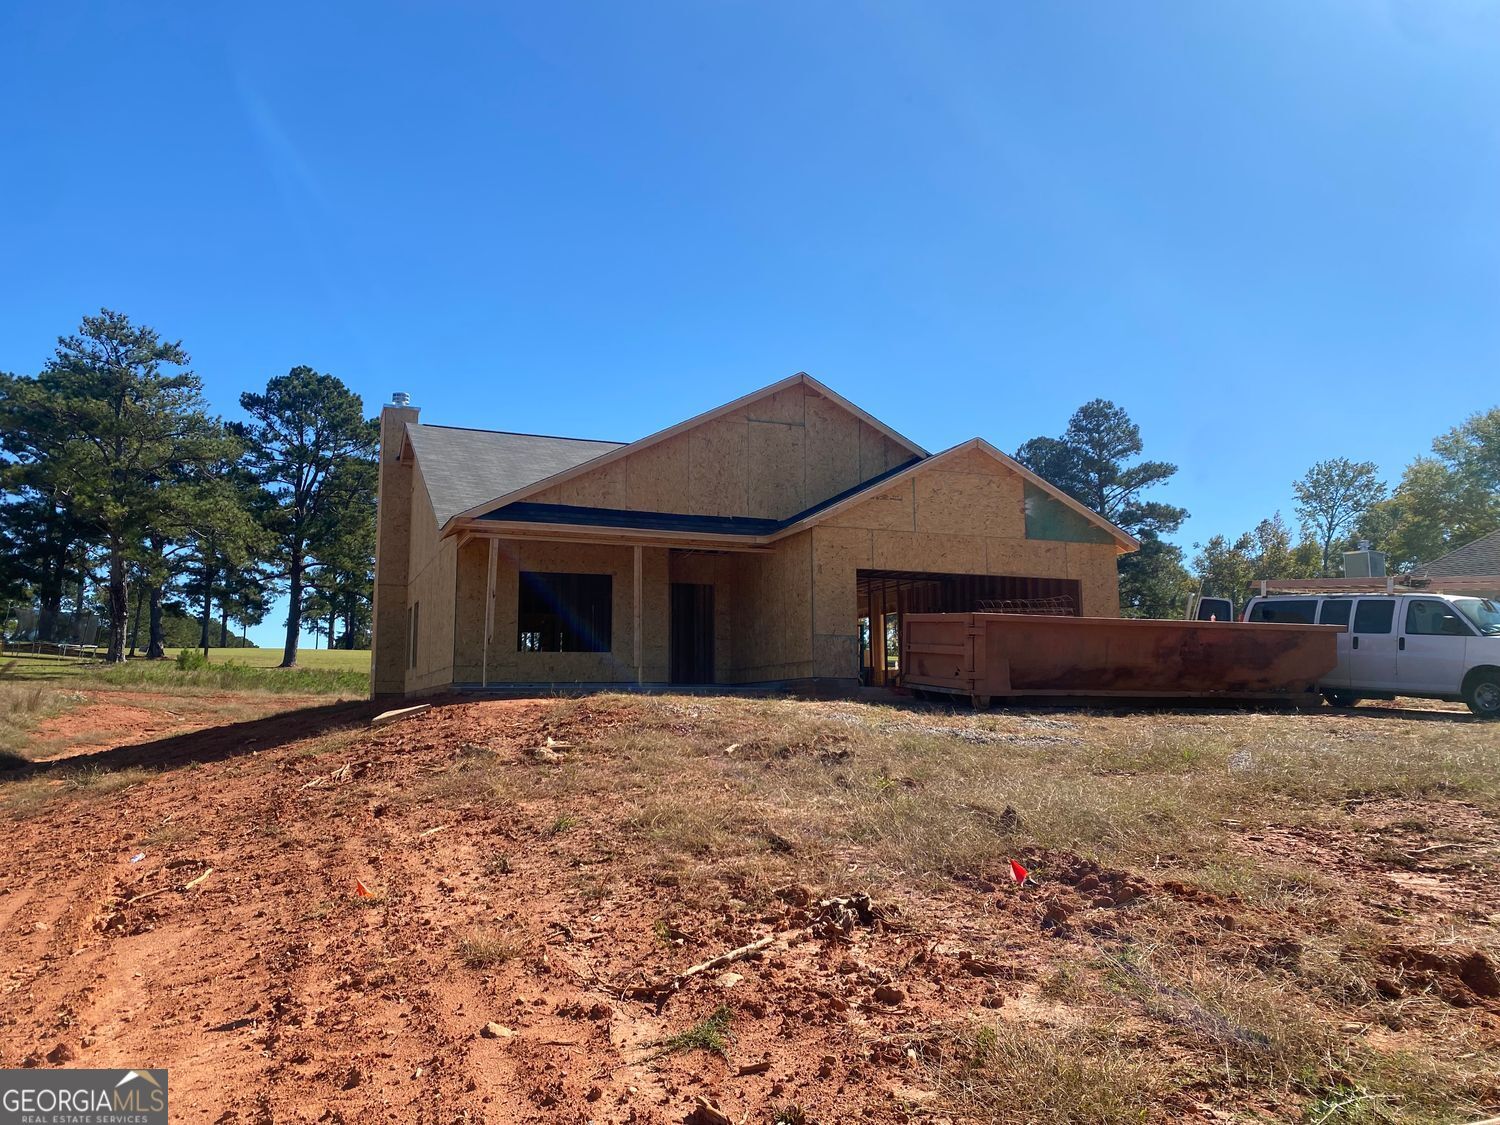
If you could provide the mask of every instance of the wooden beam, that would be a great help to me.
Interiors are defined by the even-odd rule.
[[[456,530],[477,537],[500,538],[519,541],[564,542],[632,546],[636,545],[753,553],[769,553],[774,549],[765,537],[757,536],[705,534],[696,535],[645,529],[602,529],[573,525],[557,525],[522,522],[513,523],[486,520]]]
[[[498,545],[498,539],[490,538],[489,545],[485,607],[482,667],[482,686],[488,686],[488,648],[493,632]]]
[[[633,550],[633,652],[637,686],[643,682],[642,669],[642,589],[643,585],[642,564],[642,554],[643,548],[637,544]]]

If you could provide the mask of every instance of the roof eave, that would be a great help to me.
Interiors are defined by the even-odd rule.
[[[462,534],[484,537],[527,538],[581,542],[607,541],[615,543],[760,552],[769,550],[773,536],[763,535],[712,533],[690,533],[657,529],[623,528],[602,524],[553,524],[529,521],[508,521],[456,516],[445,525],[444,535]]]

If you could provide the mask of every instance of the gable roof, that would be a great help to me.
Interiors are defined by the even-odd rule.
[[[851,497],[865,493],[886,483],[919,461],[906,462],[785,519],[735,516],[698,515],[519,501],[490,510],[477,519],[484,521],[516,522],[568,526],[604,527],[621,530],[641,530],[736,536],[768,541],[778,538],[789,528],[808,522],[811,518]]]
[[[781,520],[740,517],[702,516],[517,501],[487,510],[475,519],[487,522],[520,523],[558,527],[599,527],[625,531],[644,531],[742,539],[748,543],[767,544],[812,527],[868,499],[874,493],[918,473],[938,467],[965,450],[978,450],[994,459],[1107,533],[1123,552],[1138,550],[1138,540],[983,440],[976,437],[935,455],[909,461],[790,517]]]
[[[621,443],[469,429],[409,422],[405,431],[406,445],[417,455],[439,528],[456,515],[493,496],[497,487],[508,493],[621,448]]]
[[[908,464],[792,519],[780,534],[789,534],[822,521],[863,501],[871,490],[886,486],[920,472],[938,467],[947,459],[967,450],[977,450],[989,456],[1111,536],[1123,551],[1131,552],[1140,548],[1140,542],[1122,529],[981,438],[975,437],[936,454]]]
[[[1450,577],[1487,576],[1500,574],[1500,529],[1497,530],[1450,551],[1429,563],[1416,567],[1413,574],[1430,577]]]
[[[606,451],[589,463],[578,463],[558,470],[544,478],[539,478],[497,493],[491,490],[489,497],[453,514],[465,518],[480,518],[493,509],[523,500],[536,493],[563,483],[584,472],[600,468],[699,426],[740,410],[758,401],[794,386],[805,386],[831,401],[906,449],[916,458],[926,458],[930,454],[921,447],[805,373],[799,372],[725,404],[628,444]],[[440,516],[439,527],[446,521]]]

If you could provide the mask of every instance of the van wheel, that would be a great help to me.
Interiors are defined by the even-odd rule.
[[[1352,692],[1332,690],[1323,692],[1324,699],[1332,706],[1336,708],[1352,708],[1360,702],[1362,697]]]
[[[1500,719],[1500,672],[1487,671],[1474,677],[1465,693],[1465,702],[1473,714],[1482,718]]]

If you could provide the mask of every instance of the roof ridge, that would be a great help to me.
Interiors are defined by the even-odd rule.
[[[442,429],[509,436],[535,437],[550,440],[559,440],[585,442],[599,444],[626,445],[631,443],[606,439],[583,438],[564,435],[544,434],[516,431],[506,431],[433,423],[418,422],[407,423],[429,429]]]

